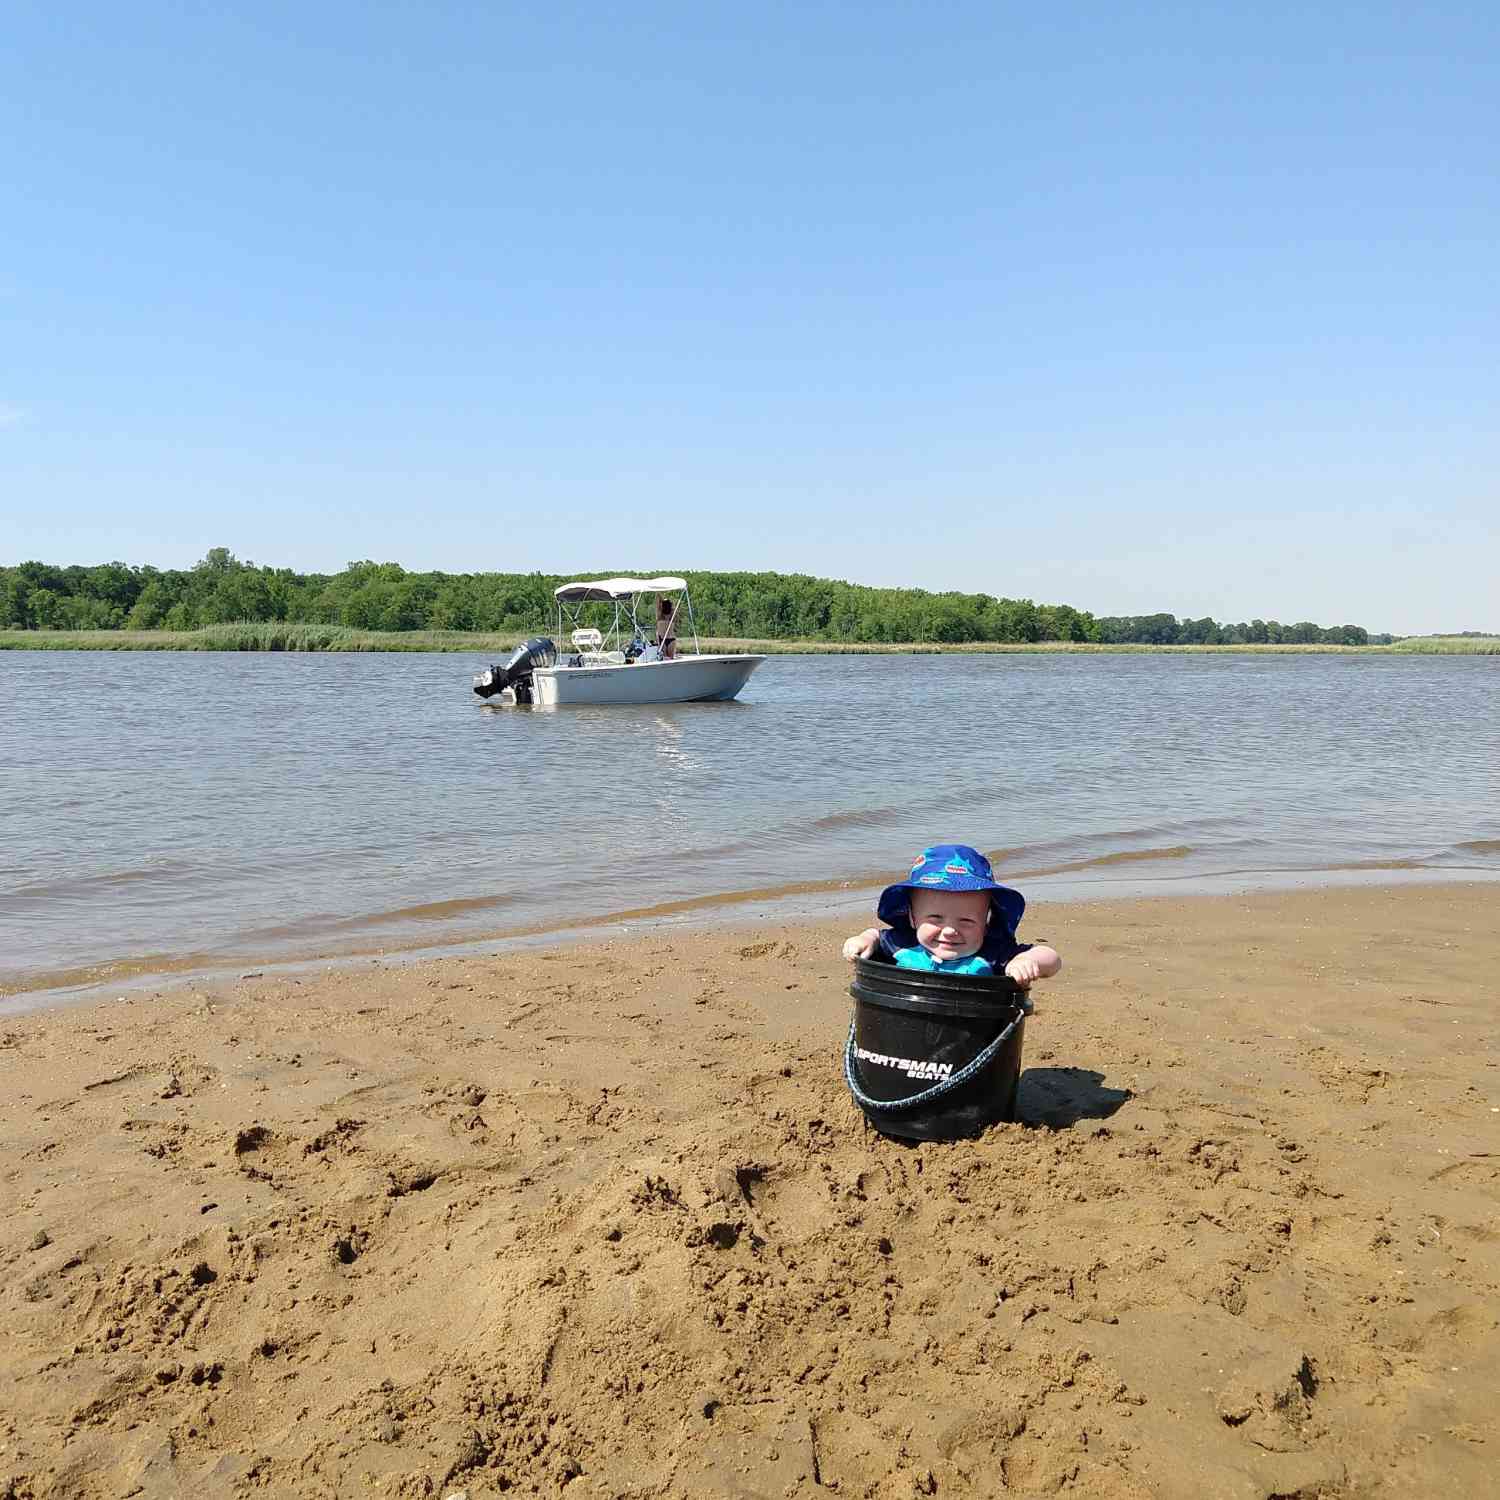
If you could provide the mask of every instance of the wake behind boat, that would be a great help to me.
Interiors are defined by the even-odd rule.
[[[554,639],[539,636],[523,642],[506,662],[475,676],[472,689],[478,696],[503,702],[549,706],[576,704],[649,704],[733,700],[764,659],[764,655],[701,653],[686,580],[674,576],[648,579],[620,578],[564,584],[553,592],[558,611],[557,640],[567,639],[573,650],[561,654]],[[655,598],[654,624],[643,627],[640,616],[644,599]],[[679,651],[677,633],[679,622],[692,637],[692,652]],[[606,608],[611,612],[603,627],[585,623],[585,610],[601,618]]]

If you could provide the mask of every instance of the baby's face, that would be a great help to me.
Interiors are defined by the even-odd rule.
[[[984,942],[990,905],[988,893],[983,891],[954,892],[917,889],[911,892],[910,909],[912,924],[920,945],[940,961],[969,956],[977,952]]]

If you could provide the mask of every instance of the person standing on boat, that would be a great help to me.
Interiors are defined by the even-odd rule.
[[[673,660],[677,653],[677,639],[675,633],[677,606],[673,600],[665,596],[658,597],[655,636],[655,642],[659,649],[662,660]]]

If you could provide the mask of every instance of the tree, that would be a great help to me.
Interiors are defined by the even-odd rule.
[[[959,602],[944,599],[934,606],[924,622],[922,638],[933,642],[956,643],[974,639],[972,616],[965,611]]]
[[[1038,615],[1041,632],[1040,639],[1073,642],[1081,642],[1090,640],[1089,628],[1093,623],[1093,618],[1067,605],[1050,605],[1039,608]]]
[[[119,607],[104,600],[84,594],[75,594],[62,600],[60,607],[60,622],[64,628],[79,630],[104,630],[120,628],[125,617]]]
[[[212,591],[200,607],[199,616],[203,623],[222,623],[234,621],[260,621],[271,617],[269,589],[263,572],[248,568],[237,568],[221,573]]]
[[[1198,620],[1184,619],[1177,628],[1177,644],[1213,644],[1218,642],[1220,634],[1218,624],[1211,618],[1205,617]]]
[[[142,585],[136,570],[121,562],[111,562],[88,569],[75,592],[102,601],[116,608],[122,615],[130,609]]]
[[[1368,633],[1362,626],[1346,625],[1330,627],[1322,632],[1321,638],[1325,643],[1348,645],[1365,645],[1369,643]]]
[[[479,600],[473,577],[469,574],[448,579],[438,590],[434,598],[429,618],[432,628],[442,630],[473,631],[479,628]]]
[[[154,578],[147,583],[138,596],[126,622],[131,629],[159,629],[175,600],[174,592],[162,578]]]
[[[991,613],[995,641],[1009,643],[1034,642],[1043,639],[1042,617],[1032,601],[998,598]]]
[[[32,587],[26,578],[18,571],[7,572],[0,587],[0,627],[26,629],[32,621],[27,601]]]
[[[436,592],[435,586],[429,578],[419,575],[408,575],[394,586],[381,629],[397,631],[410,631],[428,628],[430,611]]]
[[[62,628],[64,616],[64,597],[52,589],[47,587],[39,587],[29,590],[28,607],[33,629],[48,630]]]

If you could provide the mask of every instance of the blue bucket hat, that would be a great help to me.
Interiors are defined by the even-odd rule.
[[[910,892],[916,888],[961,892],[987,891],[992,909],[1007,931],[1014,935],[1025,908],[1025,900],[1019,891],[997,884],[989,860],[969,845],[941,844],[924,849],[913,865],[907,878],[884,889],[877,904],[877,916],[891,926],[910,922]]]

